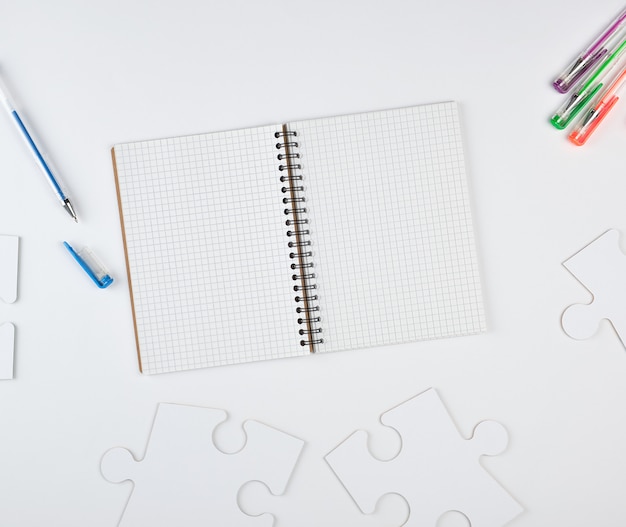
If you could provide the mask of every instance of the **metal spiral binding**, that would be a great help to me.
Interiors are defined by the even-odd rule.
[[[296,321],[303,326],[299,331],[299,335],[303,337],[300,341],[300,345],[309,347],[310,352],[314,353],[318,345],[324,342],[321,336],[322,329],[319,325],[320,321],[317,288],[312,257],[309,223],[307,217],[306,200],[302,183],[303,178],[299,172],[302,168],[298,149],[297,132],[288,130],[284,124],[281,131],[275,133],[274,137],[280,141],[276,143],[276,148],[282,151],[276,156],[280,163],[277,169],[281,172],[280,181],[286,184],[281,190],[286,195],[282,201],[288,207],[284,209],[284,214],[289,217],[285,223],[288,228],[286,234],[290,239],[287,245],[294,251],[288,254],[293,261],[290,267],[295,271],[292,275],[292,280],[297,283],[292,288],[298,294],[293,298],[297,304],[296,313],[302,315]]]

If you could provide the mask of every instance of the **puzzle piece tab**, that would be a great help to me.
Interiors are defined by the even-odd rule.
[[[246,421],[243,426],[247,439],[245,446],[235,454],[226,454],[216,448],[213,439],[214,429],[228,417],[223,410],[172,404],[159,404],[146,453],[142,460],[136,461],[128,450],[116,447],[106,452],[100,465],[104,478],[115,483],[131,479],[135,484],[119,526],[126,527],[183,525],[187,527],[206,527],[210,525],[241,525],[270,526],[274,523],[271,514],[254,517],[243,514],[238,503],[238,492],[248,481],[262,481],[275,495],[283,493],[302,449],[304,441],[255,421]]]
[[[591,337],[597,330],[601,319],[609,320],[622,342],[626,347],[626,257],[619,247],[619,232],[615,230],[608,230],[562,264],[592,294],[593,300],[588,304],[574,304],[564,310],[561,322],[564,330],[571,338],[584,339]]]
[[[403,497],[409,505],[410,513],[406,526],[423,527],[435,527],[440,516],[449,511],[459,511],[468,517],[473,527],[501,527],[523,511],[522,507],[479,465],[480,455],[496,455],[506,448],[508,437],[506,430],[497,422],[485,421],[477,425],[472,438],[467,440],[460,436],[445,407],[434,389],[430,389],[383,414],[381,418],[382,423],[395,429],[401,435],[402,445],[400,452],[392,460],[382,461],[373,457],[367,446],[367,432],[357,431],[326,456],[326,460],[363,513],[372,513],[379,499],[386,494],[395,493]]]

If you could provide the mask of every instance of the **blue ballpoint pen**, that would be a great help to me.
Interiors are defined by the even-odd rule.
[[[18,113],[6,87],[0,78],[0,99],[3,105],[11,117],[13,121],[34,157],[37,164],[50,184],[57,197],[61,202],[64,208],[77,223],[78,221],[75,211],[69,199],[60,184],[58,179],[54,174],[50,166],[37,146],[30,133],[27,129],[22,119]]]

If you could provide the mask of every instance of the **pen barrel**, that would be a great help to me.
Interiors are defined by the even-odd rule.
[[[59,200],[63,202],[67,199],[66,192],[62,185],[50,160],[39,147],[39,142],[31,133],[32,127],[28,126],[24,120],[14,108],[11,112],[12,119],[20,134],[24,142],[27,146],[32,156]]]
[[[623,10],[599,36],[595,40],[588,48],[581,52],[577,58],[561,73],[553,83],[554,88],[561,93],[566,93],[584,74],[590,70],[608,53],[613,49],[617,40],[623,38],[625,33],[624,28],[626,21],[626,10]]]
[[[11,113],[15,109],[15,105],[9,91],[6,86],[2,78],[0,76],[0,101],[5,108],[7,112]]]

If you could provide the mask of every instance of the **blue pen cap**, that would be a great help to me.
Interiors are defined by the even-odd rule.
[[[78,251],[74,250],[67,242],[63,242],[64,245],[69,252],[99,288],[103,289],[109,286],[113,283],[113,279],[106,268],[89,248],[85,247]]]

